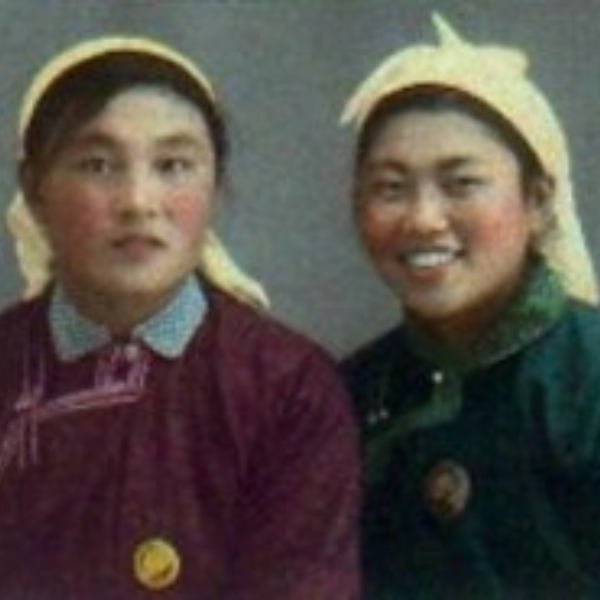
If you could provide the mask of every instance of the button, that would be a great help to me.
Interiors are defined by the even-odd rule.
[[[381,406],[376,409],[369,412],[366,419],[369,426],[375,426],[380,424],[386,421],[390,418],[390,414],[389,409],[385,406]]]
[[[124,355],[127,361],[132,362],[136,361],[140,357],[141,350],[138,344],[131,342],[126,345],[123,350]]]
[[[141,542],[134,551],[133,564],[135,577],[140,584],[149,589],[158,590],[166,589],[176,581],[180,573],[181,563],[179,555],[175,547],[167,539],[156,537]]]

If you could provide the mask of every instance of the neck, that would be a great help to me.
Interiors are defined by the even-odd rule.
[[[104,328],[113,336],[117,337],[129,335],[136,327],[143,323],[162,310],[169,302],[177,292],[177,288],[162,295],[149,297],[142,295],[137,295],[112,297],[72,290],[65,286],[65,293],[81,315],[93,323]]]
[[[467,353],[477,345],[497,324],[506,310],[515,299],[526,276],[526,273],[520,273],[518,277],[503,289],[495,291],[493,295],[480,300],[473,306],[462,310],[457,314],[453,314],[434,319],[425,318],[417,314],[407,312],[407,318],[420,331],[435,343],[459,354]]]
[[[467,350],[475,345],[491,327],[499,311],[490,310],[490,314],[471,314],[459,319],[452,318],[431,320],[425,319],[413,314],[407,314],[408,320],[428,338],[444,347],[458,351]]]

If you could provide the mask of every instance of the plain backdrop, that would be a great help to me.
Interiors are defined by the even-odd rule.
[[[585,229],[594,258],[600,257],[600,211],[595,194],[600,182],[600,0],[219,0],[0,0],[0,200],[6,208],[15,191],[16,125],[21,98],[31,78],[46,60],[64,47],[91,36],[124,33],[152,36],[175,46],[199,63],[216,85],[229,117],[233,149],[227,190],[221,201],[218,229],[241,264],[268,287],[275,315],[319,341],[339,357],[394,324],[401,317],[395,301],[370,269],[356,240],[349,201],[354,133],[338,127],[339,110],[355,86],[389,53],[408,44],[436,41],[429,14],[437,9],[466,37],[476,42],[491,42],[519,46],[529,55],[533,77],[546,91],[562,121],[571,144],[575,184]],[[0,304],[3,308],[19,298],[22,284],[4,221],[0,225]]]

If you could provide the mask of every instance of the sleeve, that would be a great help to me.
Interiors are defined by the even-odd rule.
[[[556,452],[557,467],[548,479],[548,486],[558,508],[560,516],[570,535],[573,551],[567,551],[559,544],[555,544],[561,551],[554,551],[571,572],[578,573],[586,588],[593,591],[585,597],[600,598],[600,577],[597,567],[600,561],[600,377],[592,389],[567,391],[573,402],[569,417],[563,418],[563,423],[569,422],[568,432]]]
[[[359,496],[357,435],[347,396],[331,362],[316,351],[287,373],[284,384],[278,386],[272,419],[253,452],[251,474],[243,496],[234,568],[227,600],[356,600],[359,596],[359,585],[357,549]]]
[[[546,474],[546,490],[557,512],[558,520],[548,518],[540,524],[548,544],[559,565],[573,577],[586,592],[582,597],[589,598],[600,598],[600,576],[598,572],[600,557],[600,368],[597,358],[597,350],[600,337],[579,330],[577,339],[568,346],[570,353],[557,364],[548,361],[550,373],[544,395],[546,399],[543,417],[551,458],[551,465]]]

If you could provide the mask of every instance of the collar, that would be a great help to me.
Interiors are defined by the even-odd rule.
[[[204,318],[207,310],[206,298],[196,278],[189,277],[172,300],[159,312],[146,321],[135,327],[130,337],[142,341],[159,355],[169,359],[174,359],[180,356]],[[62,287],[57,286],[51,296],[49,310],[49,323],[52,338],[59,358],[64,361],[73,361],[110,343],[113,339],[105,328],[90,321],[79,313],[66,294]]]
[[[441,366],[462,372],[466,372],[495,363],[515,353],[542,335],[558,321],[566,308],[567,298],[558,275],[546,265],[542,259],[536,259],[531,264],[517,293],[486,334],[474,345],[459,352],[442,346],[424,335],[413,326],[406,324],[409,338],[419,354]]]

